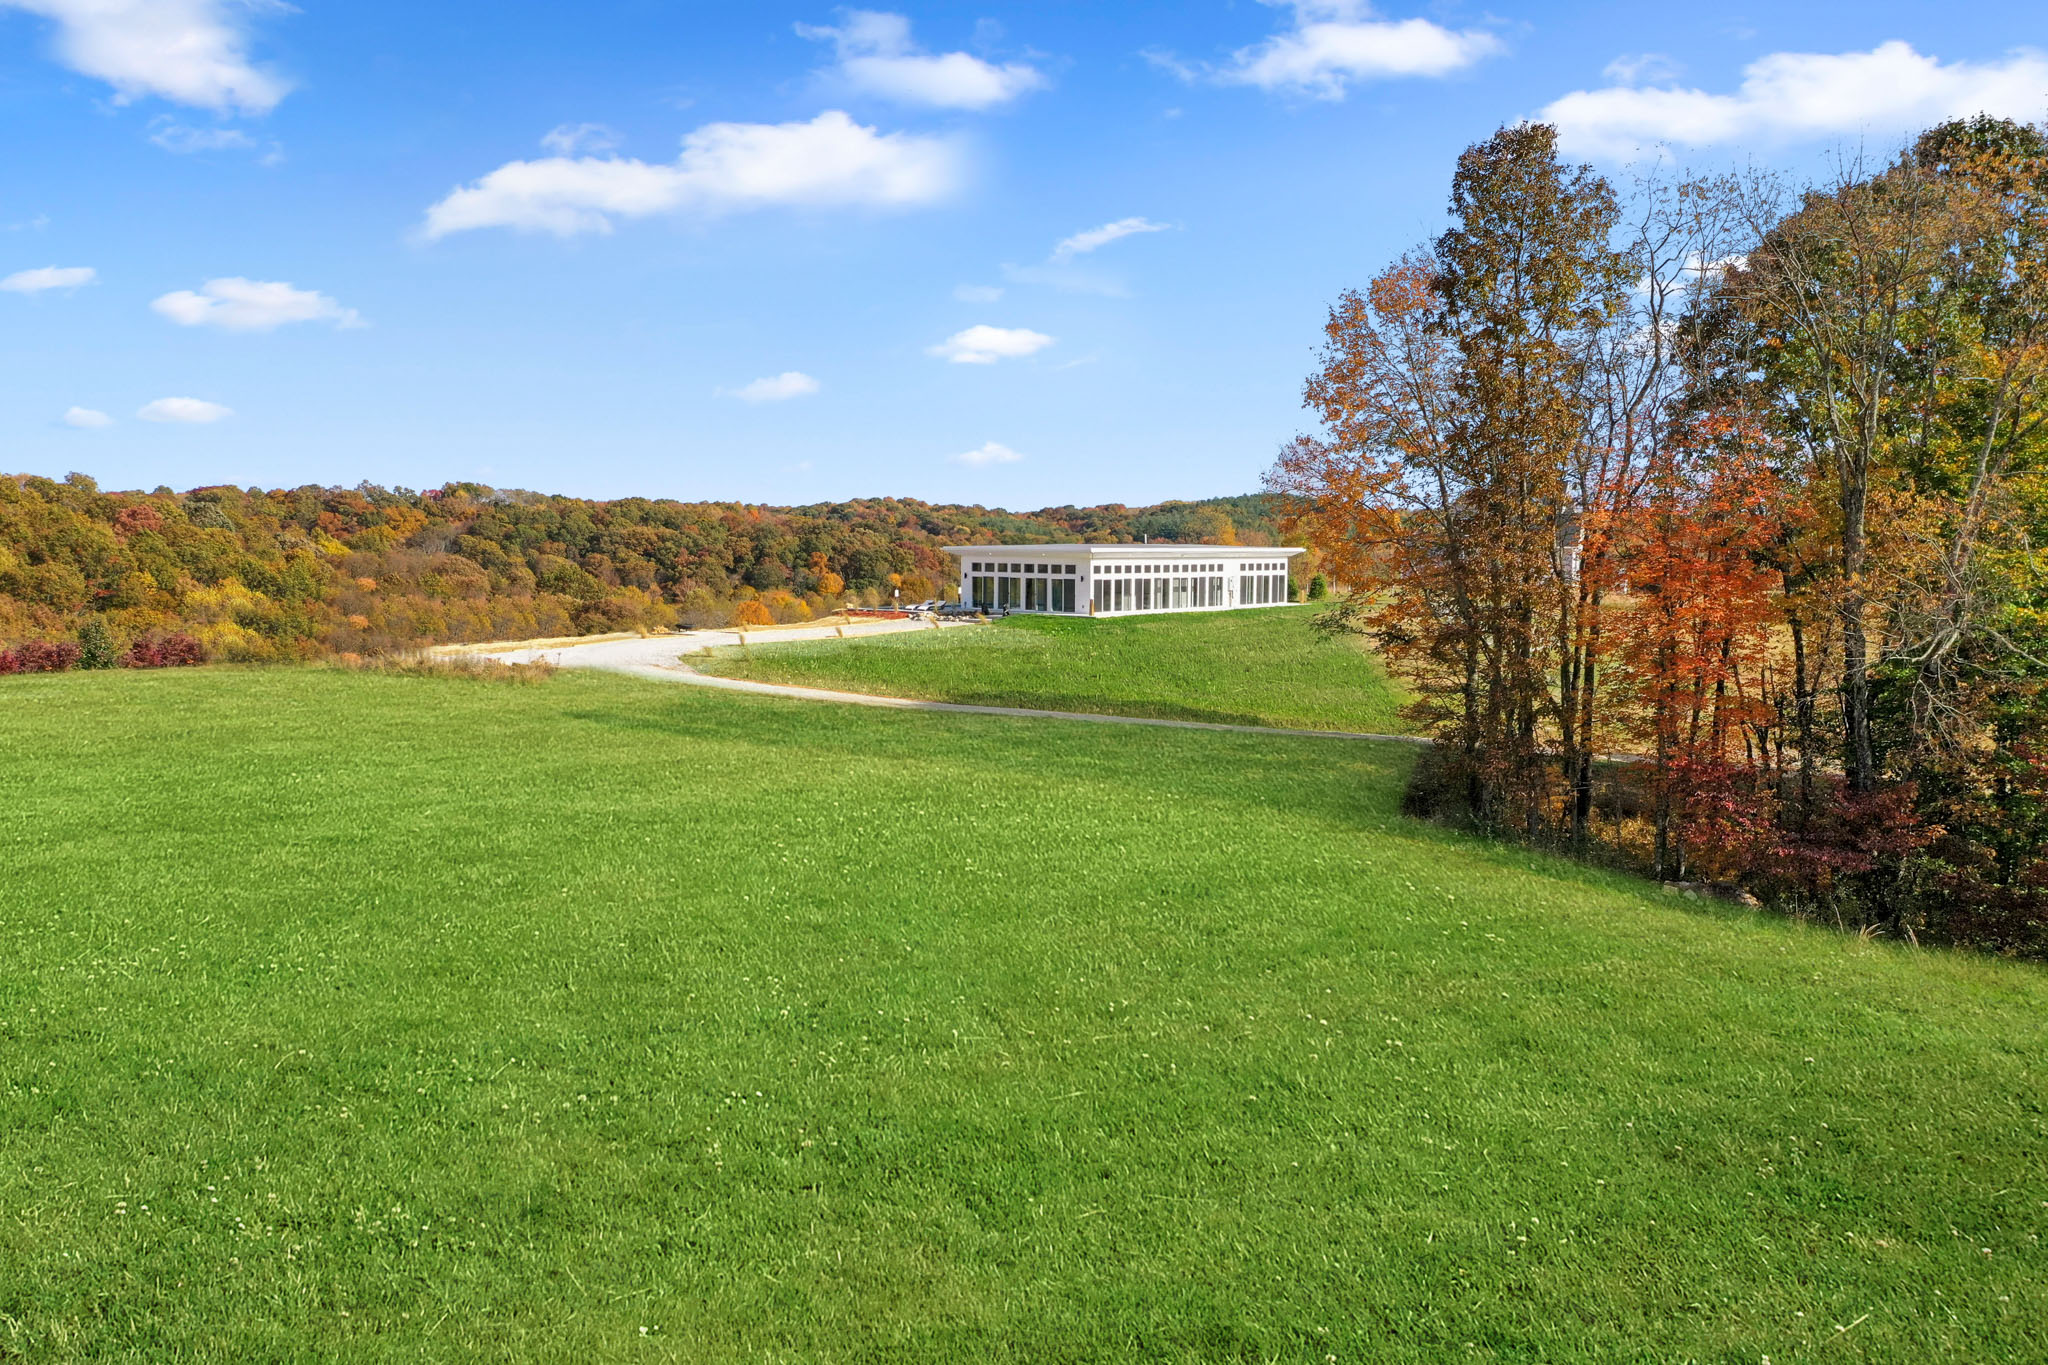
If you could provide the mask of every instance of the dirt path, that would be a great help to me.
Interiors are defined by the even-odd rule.
[[[757,646],[787,641],[861,637],[907,631],[961,628],[920,622],[879,622],[753,631],[714,630],[675,635],[508,648],[470,647],[463,651],[508,663],[548,662],[560,667],[594,668],[689,685],[792,699],[907,710],[1331,739],[1423,743],[1414,736],[1273,727],[931,701],[734,679],[702,674],[685,662],[683,655],[715,647],[742,644]]]

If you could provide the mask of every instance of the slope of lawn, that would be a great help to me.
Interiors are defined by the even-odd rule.
[[[1900,949],[1677,900],[1632,883],[1405,822],[1394,814],[1405,746],[848,709],[572,673],[532,686],[310,670],[189,671],[0,679],[0,1359],[178,1361],[2043,1361],[2048,1349],[2048,973],[2008,963]]]
[[[1359,639],[1320,639],[1309,626],[1314,607],[1098,619],[1014,616],[989,625],[856,639],[731,647],[691,661],[706,672],[768,681],[943,701],[1245,724],[1406,734],[1400,691]]]

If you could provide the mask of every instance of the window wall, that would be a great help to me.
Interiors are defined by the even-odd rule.
[[[1190,559],[1139,563],[1095,563],[1086,569],[1075,563],[968,559],[963,565],[963,599],[983,611],[1047,612],[1065,614],[1148,612],[1273,605],[1288,602],[1287,562],[1283,559],[1213,562]],[[1084,599],[1079,588],[1085,572],[1091,589]]]
[[[965,579],[969,590],[968,603],[982,611],[1075,612],[1079,566],[1072,563],[1017,561],[969,560],[965,566]]]

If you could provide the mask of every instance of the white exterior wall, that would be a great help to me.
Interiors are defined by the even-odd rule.
[[[1129,615],[1243,609],[1286,604],[1290,562],[1303,551],[1296,548],[1132,545],[1048,546],[947,547],[960,563],[960,602],[1010,610],[1079,615]],[[1252,579],[1252,594],[1244,593],[1246,578]],[[983,594],[977,598],[977,580],[982,580]]]

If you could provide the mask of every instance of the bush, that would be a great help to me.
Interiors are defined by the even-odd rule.
[[[149,637],[136,641],[120,660],[121,666],[132,668],[152,668],[194,666],[206,662],[206,651],[199,641],[180,631],[158,637]]]
[[[11,650],[0,650],[0,673],[66,672],[78,663],[81,654],[80,645],[67,641],[54,642],[27,642]]]
[[[1312,577],[1307,590],[1307,601],[1321,601],[1327,599],[1329,595],[1329,581],[1326,575],[1318,573]]]
[[[728,624],[736,627],[772,625],[774,621],[770,611],[758,600],[750,600],[737,603],[732,610]]]
[[[112,669],[117,664],[117,653],[113,638],[103,620],[96,617],[89,620],[79,629],[77,643],[80,650],[77,667],[86,670]]]

